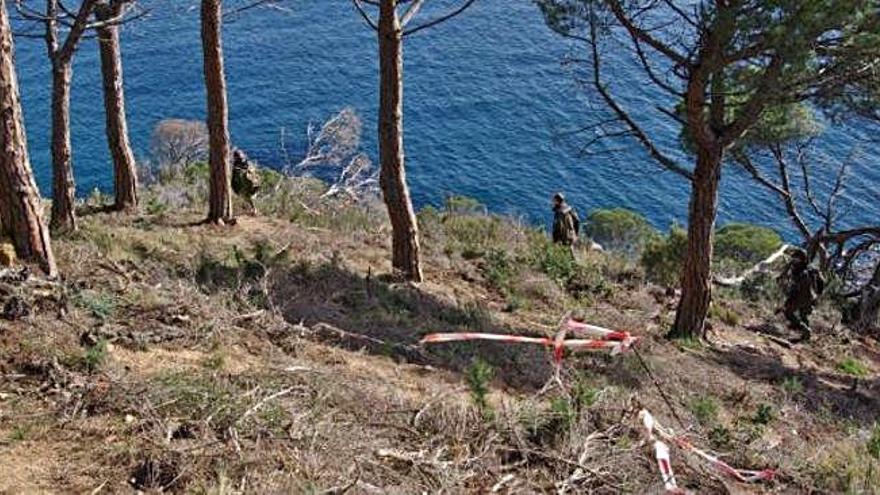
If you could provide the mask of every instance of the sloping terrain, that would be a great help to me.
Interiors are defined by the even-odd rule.
[[[173,215],[148,198],[147,214],[135,217],[97,214],[84,218],[81,231],[55,243],[64,280],[56,283],[3,280],[3,299],[19,298],[30,310],[27,316],[0,323],[0,493],[28,493],[160,491],[220,493],[405,493],[660,492],[663,485],[636,416],[643,407],[669,427],[740,468],[778,470],[776,481],[744,485],[674,447],[671,456],[680,486],[701,493],[799,492],[875,492],[880,484],[880,433],[875,425],[880,404],[880,347],[874,338],[850,336],[827,307],[818,314],[816,338],[808,345],[789,347],[753,331],[759,327],[783,328],[768,303],[752,303],[729,291],[717,295],[709,343],[667,341],[663,336],[673,316],[675,296],[644,282],[634,267],[610,254],[580,253],[578,276],[559,283],[557,260],[542,258],[543,236],[511,221],[466,213],[423,212],[427,282],[418,286],[395,283],[388,275],[388,229],[378,205],[354,206],[278,191],[259,206],[264,216],[242,217],[234,228],[197,225],[201,213],[180,205]],[[538,347],[470,343],[418,346],[425,333],[463,330],[550,336],[566,311],[594,324],[629,330],[643,338],[637,348],[656,378],[656,385],[635,355],[569,354],[556,383],[550,353]],[[656,388],[662,387],[682,425]]]

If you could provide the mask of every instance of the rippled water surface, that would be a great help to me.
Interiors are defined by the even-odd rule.
[[[496,211],[525,216],[529,221],[546,222],[551,192],[563,189],[582,212],[598,207],[623,206],[643,212],[659,228],[686,219],[688,186],[682,179],[655,166],[635,143],[625,141],[607,145],[604,153],[586,157],[577,152],[578,139],[559,137],[596,119],[598,115],[561,61],[578,51],[546,29],[538,9],[528,0],[482,0],[457,20],[406,39],[405,116],[408,174],[417,204],[438,204],[452,193],[475,196]],[[289,12],[252,10],[226,24],[225,39],[233,141],[267,164],[280,164],[280,130],[284,127],[294,149],[301,148],[308,122],[320,122],[344,107],[353,106],[364,120],[366,150],[375,159],[377,92],[376,40],[347,0],[288,1]],[[149,18],[124,27],[123,43],[129,123],[137,154],[146,155],[151,128],[162,118],[203,119],[204,107],[197,9],[185,0],[141,0],[152,12]],[[104,142],[99,70],[95,40],[86,40],[76,58],[72,113],[75,171],[80,193],[112,187],[108,154]],[[21,38],[17,43],[17,57],[33,163],[43,193],[50,192],[48,66],[41,40]],[[741,220],[765,223],[791,233],[782,211],[739,171],[728,168],[720,208],[721,222]],[[649,110],[660,103],[627,62],[610,60],[609,84],[658,137],[663,146],[686,162],[689,158],[677,151],[675,126]],[[878,220],[880,174],[875,148],[863,144],[849,184],[860,199],[844,201],[850,223]],[[847,157],[866,128],[832,126],[822,141],[822,152],[833,157]],[[832,181],[832,172],[819,176],[820,186]]]

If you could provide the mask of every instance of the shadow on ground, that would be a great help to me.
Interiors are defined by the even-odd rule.
[[[282,273],[275,273],[272,278],[270,292],[275,305],[289,322],[309,326],[327,324],[349,333],[366,337],[364,348],[367,352],[386,355],[402,361],[418,361],[459,372],[467,370],[479,358],[495,368],[495,377],[512,388],[533,390],[541,387],[551,378],[553,371],[548,352],[541,347],[529,345],[513,346],[487,342],[468,342],[437,344],[420,348],[415,346],[424,335],[436,332],[486,332],[524,335],[529,333],[528,329],[503,326],[493,320],[488,309],[476,302],[459,303],[442,300],[407,284],[396,284],[353,273],[341,265],[330,262],[322,264],[301,263]],[[414,353],[423,356],[424,361],[413,357]],[[374,345],[378,340],[386,345]],[[352,346],[360,346],[356,340]]]
[[[729,350],[716,352],[709,356],[710,360],[727,368],[744,379],[763,381],[782,388],[782,384],[787,380],[796,379],[802,384],[801,403],[806,410],[819,415],[832,414],[840,419],[853,420],[863,425],[873,424],[880,409],[880,393],[880,380],[874,379],[868,380],[845,376],[840,374],[793,368],[783,364],[778,356],[763,354],[741,347],[735,347]]]

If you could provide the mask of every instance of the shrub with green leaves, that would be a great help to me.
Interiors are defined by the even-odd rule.
[[[717,320],[729,326],[737,326],[740,322],[740,315],[733,309],[713,302],[710,307],[709,312],[710,318]]]
[[[870,456],[874,459],[880,461],[880,423],[875,423],[872,430],[871,435],[868,441],[867,446],[867,450]]]
[[[465,376],[470,392],[471,397],[475,405],[482,416],[486,421],[491,420],[494,415],[488,400],[489,388],[490,383],[494,375],[494,369],[487,363],[478,357],[468,369]]]
[[[716,233],[714,242],[715,254],[718,259],[726,259],[747,264],[755,264],[765,259],[781,247],[783,241],[780,235],[774,230],[762,226],[740,223],[730,223],[719,229]]]
[[[492,287],[502,291],[507,289],[514,274],[516,269],[513,261],[505,250],[491,249],[485,255],[481,270],[486,279]]]
[[[594,210],[586,219],[584,231],[591,239],[600,244],[606,249],[623,252],[629,255],[636,255],[642,251],[649,241],[659,236],[659,232],[639,213],[623,208]]]
[[[446,198],[444,202],[444,209],[447,214],[458,215],[484,215],[488,214],[488,210],[485,205],[481,203],[476,199],[467,196],[459,195],[453,195]]]
[[[704,425],[708,425],[716,421],[719,411],[719,407],[713,398],[709,396],[700,396],[691,403],[691,409],[694,415],[699,422]]]
[[[75,305],[89,312],[91,315],[100,320],[106,320],[113,316],[117,308],[117,300],[111,295],[106,293],[89,290],[85,290],[74,295],[73,301]]]
[[[566,285],[575,273],[576,267],[576,262],[572,257],[569,248],[563,245],[555,244],[545,237],[543,241],[532,246],[532,252],[533,264],[537,270],[547,275],[548,277],[562,285]]]
[[[798,395],[802,393],[804,388],[803,383],[797,376],[790,376],[783,380],[782,385],[783,390],[788,394],[793,396]]]
[[[776,415],[772,405],[765,403],[761,403],[763,404],[759,404],[755,414],[753,418],[752,417],[752,422],[759,425],[767,425],[775,419]]]
[[[443,228],[447,237],[447,241],[445,249],[448,254],[459,252],[466,259],[475,259],[483,256],[488,251],[495,248],[500,244],[510,226],[500,218],[492,216],[474,215],[456,215],[445,216],[442,221]]]
[[[89,346],[82,358],[82,364],[86,371],[90,373],[95,371],[106,361],[108,354],[108,343],[106,339],[101,338],[94,345]]]
[[[753,302],[762,301],[772,301],[781,299],[783,295],[782,289],[774,273],[766,272],[757,272],[745,278],[739,288],[740,293],[746,299]]]
[[[556,397],[551,401],[550,410],[553,419],[557,422],[557,426],[559,429],[566,430],[570,429],[576,422],[578,415],[578,411],[566,397]]]
[[[675,286],[678,282],[687,246],[687,234],[685,229],[673,224],[668,235],[650,240],[643,251],[640,261],[648,279],[656,283],[667,286]]]
[[[867,375],[869,371],[866,365],[857,359],[849,357],[839,363],[838,368],[840,371],[848,375],[856,377],[863,377]]]

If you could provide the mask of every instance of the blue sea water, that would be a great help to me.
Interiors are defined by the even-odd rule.
[[[585,156],[576,149],[587,137],[560,137],[603,116],[561,61],[582,48],[560,39],[546,27],[537,8],[530,0],[480,0],[458,19],[407,38],[405,48],[405,141],[409,182],[417,205],[438,204],[450,193],[477,197],[492,210],[523,217],[532,222],[547,222],[551,193],[563,189],[581,213],[600,207],[625,207],[642,212],[659,228],[686,221],[689,187],[683,179],[655,165],[636,143],[624,140],[607,145],[603,153]],[[353,107],[364,120],[366,151],[376,160],[377,65],[375,35],[361,20],[348,0],[288,0],[288,11],[254,9],[231,19],[224,33],[233,142],[269,166],[281,164],[280,130],[301,147],[308,124],[321,122],[345,107]],[[205,110],[197,2],[180,0],[140,0],[152,13],[143,20],[124,26],[122,36],[128,115],[132,141],[138,155],[145,156],[154,124],[165,118],[203,119]],[[104,138],[100,77],[96,41],[85,39],[76,57],[72,109],[74,164],[79,194],[112,188],[111,168]],[[42,40],[19,38],[16,53],[32,160],[42,192],[51,192],[49,146],[49,68]],[[662,103],[628,60],[612,60],[608,83],[668,151],[686,164],[691,159],[678,148],[677,127],[653,109]],[[792,238],[792,230],[780,206],[736,168],[725,169],[719,222],[748,221],[771,225]],[[878,220],[880,157],[872,146],[861,144],[848,181],[850,190],[841,207],[851,225]],[[847,158],[873,129],[851,125],[829,125],[818,147],[829,161]],[[832,166],[817,178],[818,190],[833,182]],[[424,17],[437,12],[425,8]]]

